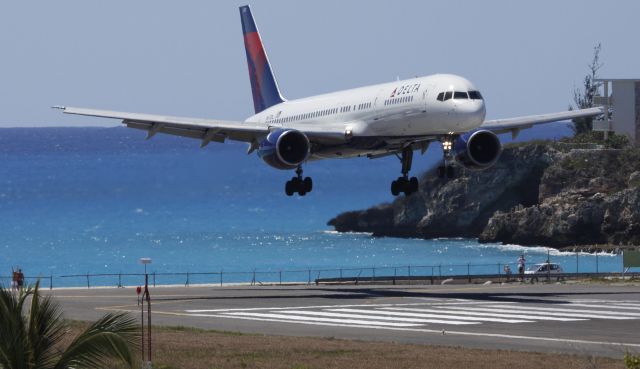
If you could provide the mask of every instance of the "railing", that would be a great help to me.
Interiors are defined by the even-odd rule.
[[[364,282],[369,281],[427,281],[431,283],[440,282],[445,279],[465,279],[470,283],[474,280],[493,279],[506,280],[508,275],[512,278],[517,278],[517,263],[474,264],[469,263],[452,265],[445,264],[433,265],[418,265],[348,268],[318,269],[313,268],[292,270],[248,271],[174,272],[160,272],[154,271],[149,273],[149,283],[154,286],[161,285],[180,285],[189,286],[195,284],[222,285],[229,284],[270,285],[326,283],[344,281]],[[113,286],[118,287],[143,285],[145,273],[87,273],[81,274],[38,276],[25,276],[26,283],[35,283],[38,279],[43,287],[84,287],[88,288]],[[592,270],[581,270],[578,257],[576,256],[575,272],[561,274],[565,278],[602,276],[624,276],[624,273],[608,272],[600,273],[597,256],[595,265],[591,265]],[[5,286],[9,285],[12,277],[0,277],[0,283]],[[510,275],[504,271],[507,265],[511,270]],[[635,273],[625,275],[637,277]],[[546,275],[538,274],[539,278]],[[549,276],[555,277],[556,273]]]

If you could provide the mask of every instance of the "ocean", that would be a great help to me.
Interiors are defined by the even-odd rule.
[[[388,184],[399,175],[400,165],[396,158],[335,160],[308,163],[304,174],[314,178],[314,191],[303,198],[284,196],[284,184],[294,173],[269,168],[255,155],[246,155],[246,145],[241,143],[211,144],[202,150],[196,140],[159,135],[146,141],[144,132],[119,127],[115,128],[0,128],[0,276],[9,276],[12,268],[20,266],[28,277],[55,277],[57,286],[74,286],[87,284],[82,278],[57,278],[64,275],[135,273],[144,271],[138,258],[147,257],[153,259],[148,271],[160,273],[226,272],[225,281],[246,281],[247,275],[230,272],[271,271],[270,279],[281,271],[301,271],[285,273],[284,280],[306,280],[309,269],[336,269],[322,276],[334,275],[341,268],[352,273],[372,274],[374,266],[379,274],[401,272],[411,265],[414,273],[433,273],[436,265],[442,274],[466,273],[469,262],[473,273],[497,272],[502,263],[514,263],[523,252],[530,262],[544,262],[549,250],[543,247],[527,248],[516,245],[479,244],[474,239],[445,239],[433,240],[374,238],[366,234],[338,234],[326,225],[327,221],[341,212],[392,201]],[[595,255],[563,253],[552,250],[550,256],[568,271],[595,271]],[[557,138],[571,133],[565,124],[554,124],[524,132],[519,139]],[[415,157],[413,174],[417,174],[435,165],[441,159],[439,145],[433,144],[425,155]],[[602,254],[597,261],[599,271],[621,271],[620,256]],[[184,275],[163,276],[162,283],[184,283]],[[104,278],[91,283],[112,284],[112,279]]]

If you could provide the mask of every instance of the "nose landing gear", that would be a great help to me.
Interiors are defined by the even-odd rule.
[[[417,178],[413,177],[409,178],[408,174],[411,169],[413,155],[413,151],[410,146],[403,149],[400,159],[402,166],[402,176],[395,180],[391,184],[391,192],[393,196],[397,196],[403,192],[405,196],[409,196],[419,190],[419,183]]]
[[[452,149],[454,138],[452,137],[447,137],[442,139],[443,157],[443,165],[439,166],[437,172],[439,178],[445,178],[451,179],[455,178],[456,174],[455,167],[452,163],[454,161],[453,156]]]
[[[296,177],[292,177],[292,179],[286,182],[285,187],[285,192],[287,196],[291,196],[295,193],[299,193],[299,196],[304,196],[308,193],[312,191],[313,187],[313,183],[311,177],[302,177],[303,171],[300,165],[296,170]]]

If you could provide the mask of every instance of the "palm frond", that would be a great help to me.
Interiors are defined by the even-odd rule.
[[[25,289],[16,294],[12,290],[2,287],[0,290],[0,367],[5,368],[28,368],[30,363],[30,348],[27,335],[25,321],[22,312],[26,299],[31,295],[33,290],[30,288]]]
[[[134,355],[130,347],[137,347],[139,332],[138,326],[135,319],[126,313],[115,313],[106,315],[94,323],[71,343],[62,355],[55,369],[80,368],[107,368],[109,359],[121,360],[131,366],[134,362]]]
[[[65,333],[65,326],[62,317],[62,312],[58,303],[53,300],[50,296],[42,297],[39,293],[39,282],[35,286],[28,317],[28,334],[32,361],[42,368],[49,368],[54,366],[57,360],[59,353],[56,346],[62,341]]]

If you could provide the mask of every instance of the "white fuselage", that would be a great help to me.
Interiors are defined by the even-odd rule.
[[[315,132],[335,132],[335,138],[326,144],[335,144],[339,154],[334,156],[330,149],[320,157],[347,157],[369,153],[375,153],[375,150],[358,148],[344,154],[345,144],[355,138],[371,138],[384,137],[389,140],[413,137],[437,137],[450,134],[459,134],[478,128],[485,120],[485,104],[482,98],[469,98],[468,92],[477,90],[469,80],[458,76],[446,74],[439,74],[429,76],[403,80],[287,101],[273,106],[247,119],[246,122],[255,122],[266,123],[273,127],[280,127],[299,130],[311,135]],[[458,98],[454,98],[455,92],[466,93]],[[445,99],[441,93],[448,93],[451,97]]]

